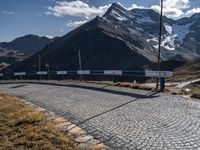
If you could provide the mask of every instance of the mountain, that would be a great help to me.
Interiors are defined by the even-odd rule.
[[[4,49],[11,50],[20,51],[18,52],[23,53],[27,55],[31,55],[41,50],[48,44],[54,41],[54,39],[50,39],[46,37],[41,37],[36,35],[28,34],[30,35],[26,35],[22,37],[17,38],[14,40],[10,42],[0,42],[0,47]]]
[[[119,4],[115,2],[107,11],[103,17],[97,17],[89,22],[81,26],[48,45],[43,49],[24,61],[14,64],[5,70],[20,71],[34,71],[38,70],[39,55],[41,59],[42,70],[47,70],[44,64],[49,64],[51,70],[70,70],[79,69],[78,56],[78,50],[80,49],[81,53],[82,69],[131,69],[133,70],[147,68],[145,67],[151,64],[155,64],[149,67],[155,68],[158,44],[159,26],[159,14],[151,9],[138,9],[128,10]],[[171,19],[164,16],[163,21],[163,38],[161,54],[161,58],[163,62],[163,66],[167,68],[170,63],[170,70],[181,66],[182,62],[194,59],[200,57],[200,27],[200,14],[195,14],[193,16],[176,20]],[[178,65],[173,63],[180,62]]]
[[[162,53],[161,57],[163,61],[170,60],[168,59],[175,60],[191,60],[200,57],[200,14],[195,14],[192,16],[187,18],[183,18],[178,20],[173,20],[164,16],[163,21],[162,27],[163,27]],[[150,44],[156,48],[158,47],[159,23],[160,17],[158,13],[153,10],[149,9],[138,9],[128,10],[119,4],[115,2],[107,11],[103,18],[113,24],[116,28],[120,28],[123,30],[125,30],[131,34],[136,32],[141,35]]]
[[[200,78],[200,58],[193,60],[185,64],[185,65],[174,70],[174,77],[171,79],[170,80],[176,81],[191,80]]]
[[[23,53],[21,53],[17,51],[13,50],[9,50],[1,48],[0,49],[0,70],[1,70],[6,67],[16,62],[21,61],[27,58],[29,57]]]
[[[45,65],[47,62],[50,66],[50,70],[70,70],[79,69],[78,56],[78,51],[80,48],[82,64],[82,69],[141,69],[143,65],[146,65],[153,62],[156,62],[156,54],[154,48],[148,44],[146,40],[136,33],[128,34],[130,33],[118,28],[117,28],[110,23],[101,17],[97,17],[89,22],[83,25],[69,33],[47,46],[41,51],[35,54],[29,58],[22,62],[20,62],[9,67],[5,70],[20,71],[29,71],[38,70],[38,66],[39,56],[41,57],[42,66],[42,70],[46,70]]]
[[[35,35],[30,34],[22,37],[17,38],[14,40],[10,42],[0,42],[0,70],[10,65],[23,60],[27,58],[33,54],[39,51],[44,48],[44,47],[59,38],[50,39],[46,37],[42,37]]]

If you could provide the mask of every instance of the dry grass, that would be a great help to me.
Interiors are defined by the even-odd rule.
[[[85,81],[88,83],[94,83],[101,84],[109,86],[113,86],[124,87],[135,89],[138,89],[150,91],[155,91],[155,88],[141,85],[141,84],[130,82],[115,82],[115,83],[111,81]]]
[[[191,84],[187,85],[189,86],[184,87],[192,90],[192,94],[191,97],[194,98],[200,99],[200,83],[193,83]]]
[[[177,88],[173,86],[169,87],[167,87],[166,91],[172,93],[170,94],[181,95],[187,96],[193,98],[200,99],[200,84],[198,83],[193,83],[191,84],[190,84],[182,88]],[[190,89],[192,91],[188,93],[186,90],[186,89]]]
[[[73,139],[66,137],[62,132],[55,128],[55,124],[46,119],[45,115],[40,112],[26,106],[20,101],[16,97],[1,93],[0,94],[0,149],[5,150],[76,150],[75,144]]]

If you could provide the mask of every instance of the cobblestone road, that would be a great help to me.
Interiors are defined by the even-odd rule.
[[[185,99],[181,97],[163,93],[157,94],[151,92],[117,87],[113,87],[101,85],[85,83],[66,83],[66,86],[35,84],[0,84],[0,91],[4,91],[18,95],[31,102],[54,112],[59,115],[64,117],[73,123],[78,124],[86,120],[88,120],[79,126],[83,128],[90,134],[99,139],[106,144],[114,149],[119,150],[127,149],[131,150],[138,149],[194,149],[200,149],[200,102]]]

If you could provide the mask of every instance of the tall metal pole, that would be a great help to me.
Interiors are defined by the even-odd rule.
[[[41,56],[39,54],[39,73],[41,70]]]
[[[161,69],[160,60],[161,53],[161,49],[162,35],[162,29],[163,25],[162,27],[163,21],[163,0],[161,0],[160,3],[161,3],[161,7],[160,20],[160,25],[159,40],[158,55],[158,59],[157,63],[158,67],[158,71],[162,70]],[[158,91],[160,77],[157,78],[156,90]]]
[[[80,48],[78,51],[79,63],[79,70],[83,70],[82,69],[81,56]],[[82,75],[80,75],[81,81],[82,79]]]
[[[38,61],[39,65],[38,63],[39,67],[39,72],[41,72],[41,56],[39,54],[39,63]],[[41,75],[39,76],[40,78],[41,81]]]

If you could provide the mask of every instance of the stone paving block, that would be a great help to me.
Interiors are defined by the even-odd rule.
[[[75,139],[75,142],[79,143],[83,143],[88,141],[92,139],[93,139],[93,137],[89,135],[87,135],[85,136],[79,137]]]

